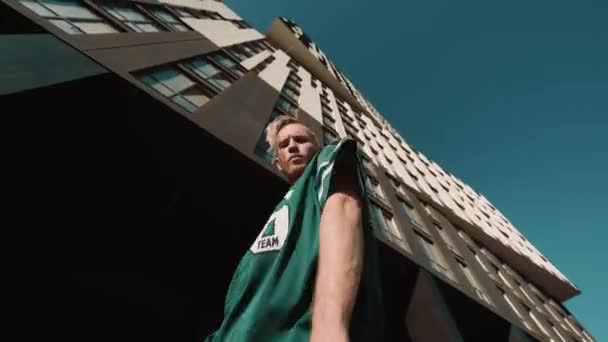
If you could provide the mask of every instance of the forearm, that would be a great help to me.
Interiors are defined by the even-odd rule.
[[[322,215],[320,225],[319,260],[315,284],[312,322],[313,336],[326,332],[338,330],[347,333],[359,286],[362,268],[363,252],[363,239],[361,225],[361,206],[357,199],[342,194],[338,194],[328,200]]]

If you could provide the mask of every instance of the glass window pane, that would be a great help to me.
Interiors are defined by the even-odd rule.
[[[88,9],[82,4],[76,1],[66,0],[41,0],[42,3],[56,13],[63,17],[69,18],[92,19],[97,19],[101,20],[101,18]]]
[[[56,15],[41,5],[33,1],[25,0],[23,0],[19,2],[28,8],[38,15],[46,17],[56,17]]]
[[[149,86],[156,90],[163,95],[168,97],[173,96],[174,92],[152,77],[148,76],[144,76],[141,80]]]
[[[207,78],[217,74],[220,71],[216,67],[211,64],[203,59],[198,58],[190,63],[189,64],[189,65],[196,73],[200,75],[204,78]]]
[[[137,24],[132,23],[128,22],[125,22],[126,25],[134,31],[137,32],[143,32],[142,29],[139,28]]]
[[[383,217],[385,222],[385,224],[388,228],[390,232],[400,240],[403,240],[403,237],[393,218],[383,213]]]
[[[265,139],[265,135],[263,133],[258,140],[258,143],[256,144],[255,151],[254,151],[256,155],[260,157],[270,164],[274,163],[273,162],[274,156],[273,151],[271,147],[267,142]]]
[[[295,101],[299,98],[299,94],[298,96],[294,91],[289,88],[284,88],[283,91],[284,94]]]
[[[105,23],[101,22],[74,22],[73,24],[79,28],[86,33],[91,34],[114,33],[120,32],[111,26]]]
[[[213,59],[223,66],[229,69],[233,67],[236,64],[232,60],[221,54],[217,54],[212,57]]]
[[[137,28],[138,27],[140,31],[145,32],[160,32],[160,29],[154,25],[152,24],[137,24]]]
[[[159,81],[172,90],[176,92],[180,92],[194,85],[194,82],[174,69],[168,69],[156,72],[153,76]]]
[[[172,100],[180,105],[190,112],[195,112],[198,107],[193,104],[184,98],[178,95],[174,97],[173,96]]]
[[[180,24],[173,24],[171,25],[175,30],[180,31],[189,31],[188,27],[184,25]]]
[[[210,99],[207,95],[206,95],[197,87],[193,87],[181,93],[182,96],[192,103],[199,107],[200,107],[207,103]]]
[[[279,108],[289,113],[293,112],[295,109],[295,107],[290,103],[284,99],[283,98],[279,98],[277,105]]]
[[[175,8],[175,9],[179,16],[191,18],[194,16],[192,14],[185,10],[177,8]]]
[[[117,7],[115,6],[114,8],[116,12],[118,12],[123,18],[127,20],[145,22],[149,22],[150,20],[135,10],[131,8],[125,7]]]
[[[376,229],[386,231],[387,229],[385,225],[383,220],[380,218],[383,214],[382,215],[381,209],[374,205],[371,205],[371,218],[372,224]]]
[[[160,19],[165,22],[172,23],[178,23],[178,20],[170,13],[164,10],[160,9],[154,9],[153,8],[152,13]]]
[[[245,45],[240,46],[242,47],[242,48],[245,52],[247,54],[250,56],[253,56],[254,55],[254,51],[252,49]]]
[[[209,82],[216,86],[217,87],[221,90],[223,90],[231,85],[232,82],[223,74],[221,73],[209,79]]]
[[[70,34],[81,34],[83,33],[79,29],[68,22],[64,20],[49,20],[51,23],[57,26],[66,32]]]
[[[115,8],[109,5],[102,4],[101,6],[102,8],[113,16],[121,20],[123,20],[123,18],[118,12],[113,9]]]

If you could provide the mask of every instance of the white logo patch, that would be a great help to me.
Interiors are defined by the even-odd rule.
[[[278,250],[281,249],[287,237],[289,228],[289,206],[284,205],[272,214],[266,223],[258,236],[250,248],[251,252],[255,254]],[[269,228],[274,224],[274,230],[273,234],[264,235]],[[293,192],[293,190],[289,190],[283,198],[289,199]]]

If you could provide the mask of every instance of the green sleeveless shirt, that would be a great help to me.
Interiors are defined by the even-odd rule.
[[[333,165],[341,158],[352,158],[357,168],[358,180],[357,191],[365,203],[363,212],[364,246],[364,265],[358,294],[351,319],[350,332],[350,341],[382,341],[384,326],[380,278],[375,241],[368,217],[369,213],[364,184],[364,174],[356,142],[349,139],[324,147],[309,163],[304,172],[278,204],[256,239],[242,259],[233,277],[226,297],[223,322],[218,330],[207,338],[206,342],[246,342],[253,341],[284,342],[309,341],[311,328],[313,292],[318,258],[320,217],[326,200],[331,193],[331,183],[337,170]]]

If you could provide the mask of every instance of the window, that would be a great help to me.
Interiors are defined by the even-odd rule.
[[[255,55],[256,54],[254,50],[246,43],[244,43],[240,45],[240,46],[242,50],[247,56],[251,57]]]
[[[264,45],[263,45],[258,41],[251,41],[246,43],[256,54],[259,53],[260,53],[266,49]],[[245,22],[240,22],[242,23],[238,25],[243,25],[241,24]],[[233,22],[234,24],[234,21]]]
[[[187,67],[199,76],[204,79],[211,84],[220,91],[224,90],[231,85],[232,81],[225,73],[220,70],[215,66],[208,60],[204,58],[197,58],[192,61],[186,64]]]
[[[332,116],[332,115],[326,112],[323,112],[322,114],[324,119],[325,119],[331,122],[331,123],[335,123],[335,119]]]
[[[502,295],[505,300],[509,305],[513,311],[521,320],[527,328],[533,331],[535,331],[533,328],[524,317],[521,312],[521,311],[506,293],[503,289],[498,286],[496,286],[502,294]]]
[[[511,300],[504,290],[503,290],[500,288],[499,288],[505,300],[516,314],[519,318],[523,320],[524,318],[520,311]]]
[[[322,114],[323,124],[332,128],[335,128],[335,120],[329,113],[323,112]]]
[[[326,145],[334,143],[338,138],[338,134],[333,131],[325,127],[323,129],[323,141]]]
[[[180,17],[185,18],[195,18],[195,16],[191,13],[189,9],[185,8],[178,8],[174,7],[173,9]]]
[[[254,72],[258,73],[264,70],[270,64],[275,60],[275,57],[271,55],[272,56],[269,56],[263,61],[258,64],[253,70]]]
[[[366,180],[367,186],[370,191],[376,195],[381,198],[385,198],[384,194],[381,188],[379,183],[376,179],[371,176],[367,175]]]
[[[243,52],[242,48],[238,45],[234,45],[229,47],[224,48],[230,55],[240,62],[241,62],[249,58],[249,56]]]
[[[532,310],[529,306],[522,302],[520,302],[521,306],[525,309],[528,315],[532,320],[540,329],[545,335],[550,336],[548,332],[543,325],[544,324],[541,324],[536,316]]]
[[[142,72],[136,75],[140,80],[161,94],[169,98],[191,112],[207,103],[212,97],[226,88],[233,82],[234,78],[228,75],[213,64],[210,59],[214,54],[203,57],[197,57],[187,61],[176,63],[172,66],[169,66]]]
[[[205,19],[222,20],[226,20],[226,19],[222,17],[219,13],[210,11],[190,9],[190,10],[194,12],[195,16],[198,18]]]
[[[453,250],[456,250],[456,248],[451,238],[446,230],[440,225],[434,222],[433,223],[433,224],[436,229],[439,233],[442,238],[448,246],[449,247]]]
[[[213,53],[215,54],[211,55],[211,59],[217,63],[222,67],[223,67],[234,74],[240,77],[244,74],[239,65],[233,60],[229,57],[223,53]]]
[[[418,238],[420,247],[429,261],[430,261],[433,268],[444,273],[449,274],[449,269],[445,266],[445,262],[440,252],[437,248],[433,241],[422,233],[415,229],[414,228],[414,232]]]
[[[489,303],[489,299],[484,293],[481,289],[481,287],[479,283],[475,277],[472,273],[469,267],[462,261],[458,258],[454,258],[460,267],[464,274],[467,279],[473,288],[477,295],[479,297],[483,300]]]
[[[178,104],[190,112],[194,112],[197,108],[202,106],[210,100],[211,96],[203,90],[205,89],[174,67],[169,68],[164,68],[144,76],[140,78],[143,82],[161,94],[169,98],[174,102]]]
[[[160,27],[149,18],[134,8],[121,5],[111,4],[102,4],[102,7],[109,13],[117,19],[121,21],[135,32],[158,32],[162,30]]]
[[[299,81],[289,78],[288,79],[285,84],[285,86],[292,88],[292,89],[297,91],[298,90],[301,88],[301,84],[297,82]]]
[[[426,229],[421,218],[413,206],[401,199],[399,201],[401,205],[401,206],[405,212],[411,223],[415,226],[422,229]]]
[[[225,49],[227,50],[240,61],[246,60],[247,59],[253,56],[253,55],[245,50],[243,45],[241,44],[237,44],[239,45],[234,45],[227,48]]]
[[[262,40],[261,43],[264,46],[269,50],[274,52],[275,50],[276,52],[276,48],[266,40]]]
[[[399,240],[404,241],[404,238],[402,233],[397,226],[394,220],[392,215],[383,210],[375,204],[371,205],[373,211],[372,216],[372,222],[376,225],[378,229],[384,231],[384,233],[396,238]]]
[[[358,130],[353,124],[348,121],[343,121],[343,122],[345,126],[346,127],[350,128],[352,131],[357,132],[358,132]],[[377,152],[376,153],[377,155]]]
[[[502,230],[500,229],[498,229],[501,234],[506,238],[509,239],[509,235]],[[490,222],[487,222],[487,223],[490,227],[492,226]]]
[[[546,300],[544,296],[540,291],[540,290],[530,283],[528,286],[534,295],[537,299],[539,301],[544,305],[546,304]]]
[[[453,202],[463,211],[465,211],[465,207],[460,203],[455,201]]]
[[[272,165],[274,161],[274,153],[271,146],[268,143],[265,138],[265,133],[263,132],[259,140],[258,138],[258,142],[256,145],[254,153],[259,157],[266,161],[267,163]]]
[[[240,29],[245,29],[249,28],[249,26],[245,21],[235,20],[231,20],[230,23],[231,21],[234,25],[236,27]]]
[[[286,86],[284,88],[283,86],[282,92],[283,94],[294,101],[297,101],[299,97],[299,94],[291,88]]]
[[[185,25],[176,17],[172,14],[166,10],[161,8],[153,8],[149,10],[154,16],[162,22],[176,31],[189,31],[190,29]]]
[[[274,164],[274,152],[272,148],[266,140],[266,130],[262,130],[261,136],[258,139],[254,152],[256,155],[264,160],[269,164]],[[274,119],[281,115],[281,114],[277,112],[273,112],[267,124],[267,125],[271,123]]]
[[[325,95],[321,95],[321,101],[322,105],[329,109],[328,110],[328,111],[332,111],[330,106],[330,102],[329,98]]]
[[[562,334],[557,328],[550,320],[546,319],[545,320],[547,323],[551,328],[555,334],[559,337],[561,341],[565,342],[567,341]]]
[[[120,32],[104,19],[93,12],[83,3],[77,0],[20,0],[20,3],[38,15],[48,20],[48,21],[69,34],[92,34],[116,33]]]
[[[407,171],[408,175],[413,179],[416,181],[418,181],[418,177],[408,170]]]
[[[288,78],[294,82],[295,82],[298,84],[298,88],[302,81],[302,78],[299,76],[297,71],[293,71],[289,74]]]
[[[444,185],[445,184],[439,183],[444,190],[444,191],[448,193],[450,192],[449,188]]]
[[[279,96],[276,106],[281,110],[293,116],[293,115],[297,109],[297,106],[296,106],[290,102],[285,98],[281,96]]]

